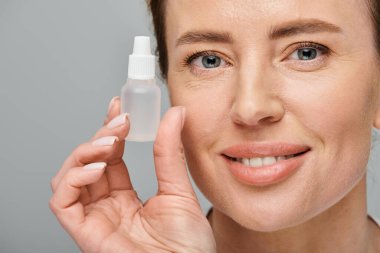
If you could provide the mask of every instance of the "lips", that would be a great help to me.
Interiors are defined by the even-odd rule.
[[[239,180],[250,185],[263,186],[273,184],[281,181],[293,174],[303,163],[307,154],[311,150],[309,146],[276,142],[278,143],[252,143],[235,145],[223,150],[222,155],[231,173]]]
[[[222,154],[227,156],[231,158],[244,158],[265,157],[276,157],[285,156],[296,155],[309,151],[310,147],[304,145],[300,145],[284,143],[254,143],[252,144],[241,144],[232,146],[224,150]]]

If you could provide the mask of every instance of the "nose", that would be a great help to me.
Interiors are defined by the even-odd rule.
[[[272,80],[269,80],[268,75],[261,71],[257,70],[255,71],[248,71],[239,74],[231,111],[231,117],[234,123],[244,126],[251,127],[257,127],[276,122],[283,118],[285,111],[283,104],[278,95],[278,88]]]

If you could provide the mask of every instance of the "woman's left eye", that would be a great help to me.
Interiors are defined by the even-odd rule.
[[[328,49],[325,47],[321,45],[300,45],[289,57],[289,59],[293,60],[310,61],[311,61],[320,57],[328,53]]]

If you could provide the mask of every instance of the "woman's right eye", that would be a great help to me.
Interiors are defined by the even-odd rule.
[[[212,68],[216,68],[220,66],[222,62],[222,60],[220,57],[213,55],[208,55],[204,56],[200,56],[196,58],[193,60],[193,64],[194,64],[199,67],[203,67],[208,69]]]
[[[204,52],[198,52],[191,55],[185,60],[185,65],[189,65],[192,68],[204,69],[203,70],[209,69],[209,70],[221,67],[226,67],[224,66],[228,65],[226,61],[212,52],[206,51],[202,51]]]

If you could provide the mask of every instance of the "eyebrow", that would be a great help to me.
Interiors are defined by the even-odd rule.
[[[268,38],[272,40],[275,40],[287,37],[295,36],[304,33],[308,34],[325,32],[338,33],[342,33],[342,29],[336,25],[321,20],[315,19],[305,19],[303,20],[298,20],[287,22],[278,26],[271,27],[269,31]],[[205,43],[209,42],[220,43],[228,43],[232,44],[234,41],[231,34],[227,32],[220,32],[208,30],[205,31],[201,30],[187,32],[179,38],[176,42],[176,47],[187,44],[199,43],[201,42]]]
[[[209,42],[228,43],[233,43],[233,40],[231,34],[227,32],[204,31],[190,31],[181,36],[176,42],[177,47],[181,45],[196,43],[203,42]]]
[[[336,25],[321,20],[315,19],[308,19],[304,20],[300,20],[292,21],[271,28],[268,37],[273,40],[280,39],[280,38],[289,37],[304,33],[308,34],[325,32],[336,33],[342,33],[342,29]]]

